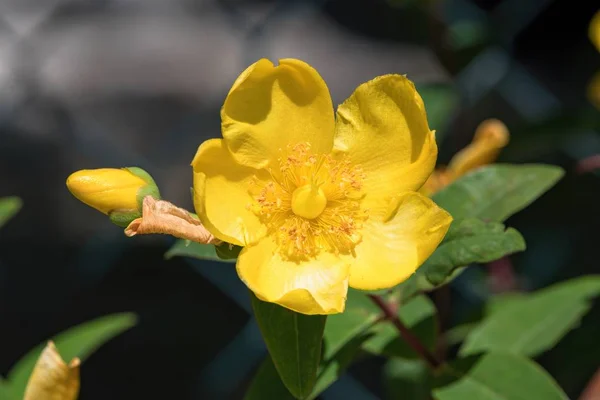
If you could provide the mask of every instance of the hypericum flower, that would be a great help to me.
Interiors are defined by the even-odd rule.
[[[497,158],[501,150],[508,144],[510,135],[508,130],[504,123],[496,119],[489,119],[482,122],[477,128],[472,142],[453,157],[447,167],[442,167],[434,171],[420,191],[422,193],[429,196],[435,193],[458,178],[471,171],[479,167],[493,163]]]
[[[143,169],[135,167],[117,169],[107,168],[77,171],[69,176],[66,183],[69,190],[77,199],[89,206],[109,216],[112,222],[123,227],[127,226],[135,219],[141,217],[143,200],[148,195],[160,200],[160,193],[152,177]]]
[[[275,303],[304,314],[331,314],[343,311],[348,287],[367,290],[389,288],[407,279],[435,249],[444,236],[451,221],[451,216],[417,191],[433,171],[437,155],[434,133],[429,129],[423,102],[411,81],[401,75],[385,75],[363,84],[339,107],[335,118],[328,88],[318,73],[306,63],[293,59],[282,59],[276,67],[268,59],[261,59],[243,72],[232,86],[221,111],[223,139],[211,139],[201,144],[192,163],[194,170],[194,204],[201,222],[218,239],[244,247],[237,260],[237,272],[246,285],[262,300]]]
[[[74,358],[68,365],[64,362],[57,350],[53,342],[49,342],[41,354],[29,379],[24,396],[24,400],[75,400],[78,396],[80,384],[79,372],[80,362],[79,358]]]

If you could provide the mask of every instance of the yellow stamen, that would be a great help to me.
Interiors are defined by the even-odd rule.
[[[321,215],[327,204],[327,199],[322,189],[318,186],[311,183],[295,189],[292,195],[291,206],[293,212],[298,216],[310,219],[314,219]]]
[[[340,253],[349,253],[361,239],[359,232],[363,223],[368,217],[367,212],[360,207],[362,183],[364,177],[360,167],[352,165],[346,159],[335,159],[328,155],[312,154],[308,143],[299,143],[282,150],[281,157],[271,171],[271,179],[264,181],[256,180],[250,189],[256,201],[249,206],[265,223],[276,239],[281,253],[284,257],[293,259],[311,257],[324,250]]]

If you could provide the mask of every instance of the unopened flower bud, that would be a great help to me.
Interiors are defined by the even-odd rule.
[[[495,119],[489,119],[482,122],[477,128],[475,134],[471,143],[456,154],[451,160],[448,166],[439,168],[435,170],[419,191],[426,196],[431,196],[463,175],[479,167],[493,163],[497,159],[500,152],[509,142],[510,136],[509,132],[505,124],[499,120]]]
[[[472,142],[453,157],[448,166],[448,171],[452,174],[453,178],[459,177],[476,168],[493,163],[497,159],[500,152],[508,143],[510,138],[509,132],[505,124],[499,120],[495,119],[489,119],[482,122],[477,128]]]
[[[419,191],[426,196],[431,196],[446,186],[451,183],[452,177],[446,169],[442,167],[433,171],[433,172],[425,183]]]
[[[41,354],[30,377],[25,391],[24,400],[75,400],[78,396],[80,384],[80,376],[79,372],[80,362],[79,358],[74,358],[68,365],[64,362],[57,350],[53,342],[49,342]]]
[[[67,180],[67,186],[70,192],[83,203],[109,216],[112,222],[120,226],[125,227],[134,220],[142,215],[142,209],[143,199],[147,196],[151,196],[156,199],[160,199],[160,194],[157,186],[152,177],[145,171],[137,167],[118,169],[107,168],[88,170],[80,170],[70,175]]]

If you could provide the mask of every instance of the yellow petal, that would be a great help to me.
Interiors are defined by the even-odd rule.
[[[327,86],[316,70],[304,62],[293,59],[281,59],[278,66],[266,59],[261,59],[243,72],[236,81],[228,94],[221,112],[223,137],[236,160],[242,164],[258,168],[265,167],[271,159],[278,158],[278,149],[285,149],[288,144],[296,144],[302,142],[309,142],[313,153],[328,154],[332,148],[334,127],[333,105]]]
[[[138,199],[137,197],[139,190],[147,185],[146,181],[140,177],[135,175],[125,168],[121,169],[103,168],[102,169],[82,170],[76,172],[70,175],[67,180],[67,186],[70,192],[79,200],[87,205],[107,214],[115,210],[134,210],[138,209]]]
[[[331,314],[343,312],[347,295],[348,279],[348,261],[344,261],[331,253],[323,252],[318,255],[316,259],[296,262],[282,259],[273,240],[269,236],[265,238],[255,245],[244,248],[238,257],[237,266],[238,275],[244,282],[256,295],[261,300],[275,303],[297,312],[310,315],[317,314]]]
[[[254,201],[249,193],[254,177],[260,175],[261,171],[237,164],[221,139],[210,139],[200,145],[192,163],[194,174],[194,205],[199,218],[203,225],[218,239],[241,246],[245,246],[259,240],[265,234],[265,228],[256,215],[250,210],[250,206]]]
[[[371,201],[387,200],[397,193],[418,190],[432,173],[437,157],[437,147],[434,134],[429,128],[423,102],[411,81],[401,75],[385,75],[360,85],[350,97],[338,107],[334,145],[334,153],[345,154],[356,165],[360,165],[365,173],[364,188],[366,195],[365,204],[369,206]]]
[[[482,122],[478,127],[474,136],[472,143],[460,151],[453,157],[448,166],[448,170],[454,179],[461,176],[474,169],[494,162],[497,158],[500,152],[509,142],[509,132],[505,124],[496,119],[489,119]]]
[[[590,23],[588,33],[590,39],[598,51],[600,51],[600,9],[594,15]]]
[[[401,195],[392,201],[388,217],[382,222],[375,220],[368,220],[364,227],[362,241],[355,247],[355,257],[350,269],[350,276],[349,285],[355,289],[372,290],[390,288],[404,281],[429,257],[439,244],[445,235],[452,220],[451,216],[428,198],[418,193],[410,192]]]
[[[79,378],[79,359],[75,358],[67,365],[62,359],[53,343],[50,341],[41,354],[29,379],[25,393],[24,400],[75,400],[78,395],[80,383]]]

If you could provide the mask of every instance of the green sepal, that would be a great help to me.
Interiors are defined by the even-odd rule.
[[[138,167],[128,167],[124,168],[134,175],[139,177],[143,179],[147,184],[147,185],[142,188],[138,191],[137,196],[138,210],[141,212],[143,205],[143,199],[147,196],[151,196],[157,200],[161,200],[161,197],[159,189],[151,175],[144,170]]]
[[[142,215],[141,211],[136,210],[132,210],[124,211],[116,210],[109,213],[108,215],[111,222],[120,227],[126,228],[132,221],[136,219],[141,217]]]

